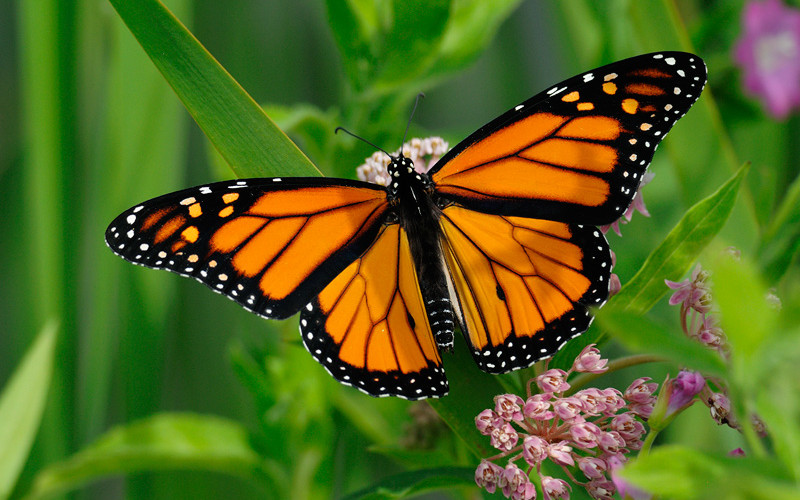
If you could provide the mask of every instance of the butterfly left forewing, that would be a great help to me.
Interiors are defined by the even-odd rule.
[[[250,311],[269,318],[286,318],[296,313],[338,273],[364,252],[377,235],[388,207],[385,190],[378,186],[353,181],[319,178],[264,178],[214,183],[165,195],[140,204],[124,212],[111,223],[106,232],[106,242],[115,253],[133,263],[196,278],[216,292],[224,294]]]
[[[338,380],[374,396],[398,396],[408,399],[444,396],[448,387],[438,350],[423,303],[406,233],[397,223],[384,227],[375,242],[362,257],[355,261],[332,281],[301,313],[300,328],[303,341],[310,353]]]
[[[473,209],[489,213],[542,218],[559,221],[600,225],[613,222],[628,208],[657,146],[678,119],[683,116],[697,99],[706,81],[705,65],[698,56],[679,52],[663,52],[626,59],[571,78],[528,100],[484,126],[455,147],[437,162],[430,174],[441,197]]]
[[[492,373],[502,373],[530,365],[536,361],[552,356],[564,343],[585,331],[591,323],[588,307],[602,305],[607,298],[611,263],[610,250],[603,235],[593,227],[544,220],[484,214],[453,205],[444,209],[441,221],[444,254],[459,301],[462,329],[477,363],[482,370]]]

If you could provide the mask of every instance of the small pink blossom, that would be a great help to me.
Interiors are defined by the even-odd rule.
[[[648,382],[652,379],[648,377],[642,377],[633,381],[625,391],[623,396],[628,402],[641,403],[650,403],[653,399],[653,394],[658,387],[658,384],[653,382]]]
[[[555,417],[554,411],[551,411],[551,394],[535,394],[528,398],[525,403],[523,410],[524,417],[534,420],[549,420]]]
[[[529,489],[526,485],[531,483],[528,475],[513,463],[509,463],[501,474],[497,485],[501,487],[503,494],[507,497],[511,497],[511,495],[520,491],[525,492]],[[535,487],[534,489],[533,496],[527,497],[529,499],[535,497]]]
[[[487,460],[481,460],[475,474],[475,481],[478,486],[485,489],[488,493],[494,493],[498,483],[500,476],[503,472],[503,468]]]
[[[741,457],[746,456],[745,451],[740,447],[730,451],[727,455],[731,457]]]
[[[712,418],[719,424],[732,424],[730,413],[731,407],[729,398],[724,393],[713,393],[709,398],[709,407]]]
[[[568,397],[564,398],[560,398],[555,400],[553,404],[554,413],[562,420],[566,422],[571,422],[581,417],[582,409],[582,401],[575,397]]]
[[[495,412],[502,418],[507,421],[515,421],[520,422],[524,419],[521,408],[524,403],[521,397],[513,394],[503,394],[495,397],[494,399],[496,407]]]
[[[598,500],[614,500],[614,494],[616,490],[614,484],[610,480],[602,479],[593,479],[586,486],[587,491],[592,498]]]
[[[702,313],[707,313],[710,309],[711,300],[710,289],[707,282],[709,277],[708,273],[702,270],[701,266],[697,264],[692,273],[691,278],[680,282],[676,282],[669,280],[665,280],[666,285],[675,291],[669,300],[669,305],[676,305],[681,304],[683,309],[692,309]]]
[[[489,409],[484,410],[475,418],[476,426],[481,434],[486,435],[490,435],[493,429],[498,425],[502,425],[502,421],[498,415],[493,411]]]
[[[578,391],[573,396],[582,402],[584,413],[588,415],[595,416],[601,414],[605,409],[605,404],[603,401],[603,392],[596,388],[589,388]]]
[[[586,449],[596,448],[598,440],[603,431],[595,424],[591,422],[581,422],[579,423],[574,423],[570,428],[570,435],[574,443],[580,447]]]
[[[505,423],[500,426],[493,429],[490,435],[491,439],[491,445],[497,449],[504,451],[509,451],[518,443],[519,436],[516,430],[512,427],[510,423]]]
[[[595,344],[590,344],[583,349],[576,359],[573,365],[573,369],[578,372],[591,373],[603,373],[607,371],[607,366],[608,360],[602,358],[599,351],[595,346]]]
[[[675,379],[667,378],[659,394],[655,405],[648,421],[651,428],[659,431],[671,422],[678,413],[693,403],[695,397],[706,385],[704,378],[697,372],[682,370]]]
[[[541,476],[544,497],[546,500],[569,499],[569,493],[571,489],[569,485],[566,481],[548,476]]]
[[[551,443],[548,447],[547,451],[550,458],[555,462],[561,465],[567,465],[571,466],[574,465],[574,459],[572,455],[572,447],[568,445],[567,441],[563,440],[557,443]]]
[[[577,461],[578,466],[587,478],[591,480],[596,479],[605,478],[605,473],[607,469],[607,465],[603,459],[595,457],[579,457]]]
[[[609,425],[609,429],[617,432],[625,441],[628,448],[631,444],[637,441],[645,434],[645,429],[641,422],[638,421],[631,412],[625,412],[617,415],[613,417]]]
[[[800,10],[784,5],[780,0],[748,1],[742,13],[743,34],[736,44],[734,51],[734,59],[742,67],[745,87],[748,92],[761,100],[766,106],[768,113],[777,118],[785,118],[793,108],[800,106]]]
[[[605,452],[609,454],[617,454],[623,451],[625,446],[625,441],[619,433],[615,431],[610,431],[608,432],[604,432],[599,436],[598,443],[599,447]]]
[[[616,389],[612,388],[608,388],[602,391],[601,390],[602,397],[601,401],[603,406],[602,412],[607,415],[613,415],[623,407],[625,406],[625,401],[621,393]]]
[[[550,369],[536,377],[536,382],[541,391],[547,393],[559,393],[567,390],[571,387],[566,381],[566,371],[559,369]]]
[[[548,456],[548,442],[544,439],[535,435],[527,435],[523,442],[523,457],[528,464],[532,466],[537,466],[543,462]]]

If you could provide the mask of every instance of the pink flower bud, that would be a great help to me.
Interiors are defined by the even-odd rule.
[[[565,422],[570,422],[580,417],[583,404],[577,397],[568,397],[566,398],[558,398],[553,404],[553,408],[556,415]]]
[[[580,422],[578,423],[574,423],[570,428],[570,435],[574,443],[578,446],[584,449],[596,448],[599,438],[603,432],[597,425],[591,422]]]
[[[730,401],[726,395],[722,393],[713,393],[709,398],[709,407],[712,418],[720,425],[731,423],[730,410],[731,408]]]
[[[603,392],[596,388],[588,388],[577,392],[573,396],[581,401],[584,415],[594,416],[598,415],[604,411],[605,407],[604,403],[602,402]]]
[[[572,455],[572,447],[568,445],[568,441],[561,441],[557,443],[552,443],[547,447],[548,454],[552,460],[558,464],[572,466],[574,465],[574,459]]]
[[[486,460],[482,460],[476,470],[475,477],[476,484],[490,493],[494,492],[497,486],[500,476],[503,472],[503,468],[493,463]]]
[[[613,483],[606,479],[594,479],[586,485],[587,491],[592,498],[598,500],[615,500],[614,494],[616,489]]]
[[[496,413],[490,409],[486,409],[479,413],[475,420],[476,426],[480,433],[484,435],[490,435],[492,431],[497,425],[501,425],[502,421]]]
[[[551,406],[550,402],[551,396],[550,394],[537,394],[528,398],[523,409],[523,413],[526,418],[533,420],[549,420],[554,418],[554,413],[550,410]]]
[[[648,383],[651,379],[648,377],[642,377],[631,383],[624,393],[624,397],[628,402],[641,404],[650,403],[652,399],[652,395],[658,387],[658,383]]]
[[[496,406],[495,411],[501,418],[507,421],[514,421],[521,422],[524,418],[521,409],[521,407],[524,403],[521,397],[513,394],[504,394],[502,395],[495,396],[494,401]]]
[[[545,499],[550,500],[565,499],[569,499],[569,493],[572,489],[566,481],[548,476],[543,475],[541,478],[542,488]]]
[[[526,473],[513,463],[509,463],[501,474],[498,484],[506,497],[511,497],[512,494],[521,490],[526,490],[526,484],[530,484],[530,480]]]
[[[579,457],[577,460],[577,464],[580,469],[589,480],[605,478],[605,473],[607,469],[607,465],[603,459],[595,457]]]
[[[625,441],[617,431],[610,431],[608,432],[603,432],[598,439],[598,444],[602,450],[606,453],[613,455],[620,453],[625,448]]]
[[[603,413],[607,415],[613,415],[620,409],[625,406],[625,401],[623,398],[621,392],[613,388],[609,388],[602,391],[602,402],[604,406]]]
[[[625,440],[627,447],[631,442],[638,441],[646,431],[642,423],[637,420],[631,412],[627,412],[614,416],[609,425],[609,429],[618,432],[621,437]]]
[[[546,440],[536,435],[527,435],[523,442],[523,457],[528,464],[532,466],[537,466],[543,462],[548,456],[548,444]]]
[[[744,450],[740,447],[730,451],[727,455],[731,457],[742,457],[746,455]]]
[[[652,495],[626,482],[617,472],[623,465],[624,462],[618,456],[608,457],[607,461],[612,481],[618,493],[621,498],[630,498],[633,500],[644,500],[651,499]]]
[[[706,385],[703,377],[699,373],[685,370],[680,372],[675,379],[667,379],[657,399],[656,404],[650,416],[648,421],[651,428],[660,431],[681,411],[693,403],[694,398]]]
[[[536,379],[537,384],[541,391],[547,393],[559,393],[567,390],[571,387],[566,381],[566,372],[560,369],[550,369],[538,376]]]
[[[573,369],[578,372],[593,373],[604,373],[607,369],[608,360],[601,358],[600,351],[595,346],[595,344],[591,344],[586,346],[577,357],[573,365]]]

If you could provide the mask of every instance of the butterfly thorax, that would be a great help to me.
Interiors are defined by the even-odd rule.
[[[390,198],[393,208],[393,216],[389,221],[398,223],[406,231],[429,321],[438,346],[446,350],[451,350],[453,343],[454,314],[448,291],[447,280],[441,250],[441,229],[439,225],[440,211],[432,196],[434,186],[427,175],[416,172],[412,161],[405,157],[400,156],[392,158],[387,170],[391,178],[389,189]]]

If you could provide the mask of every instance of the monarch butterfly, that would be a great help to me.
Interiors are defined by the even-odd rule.
[[[455,327],[459,326],[478,366],[488,373],[502,373],[528,366],[557,352],[566,342],[585,331],[591,323],[590,306],[600,306],[607,300],[611,265],[610,248],[597,226],[612,223],[627,209],[660,141],[697,99],[706,82],[705,64],[698,56],[679,52],[662,52],[633,57],[575,76],[529,99],[486,124],[445,154],[427,174],[419,174],[401,152],[389,162],[390,184],[386,187],[358,181],[328,178],[264,178],[219,182],[171,193],[139,204],[118,216],[106,230],[106,242],[116,254],[136,264],[191,276],[261,317],[283,319],[300,312],[300,330],[305,347],[336,379],[374,396],[398,396],[410,399],[443,396],[449,391],[440,353],[453,347]]]

